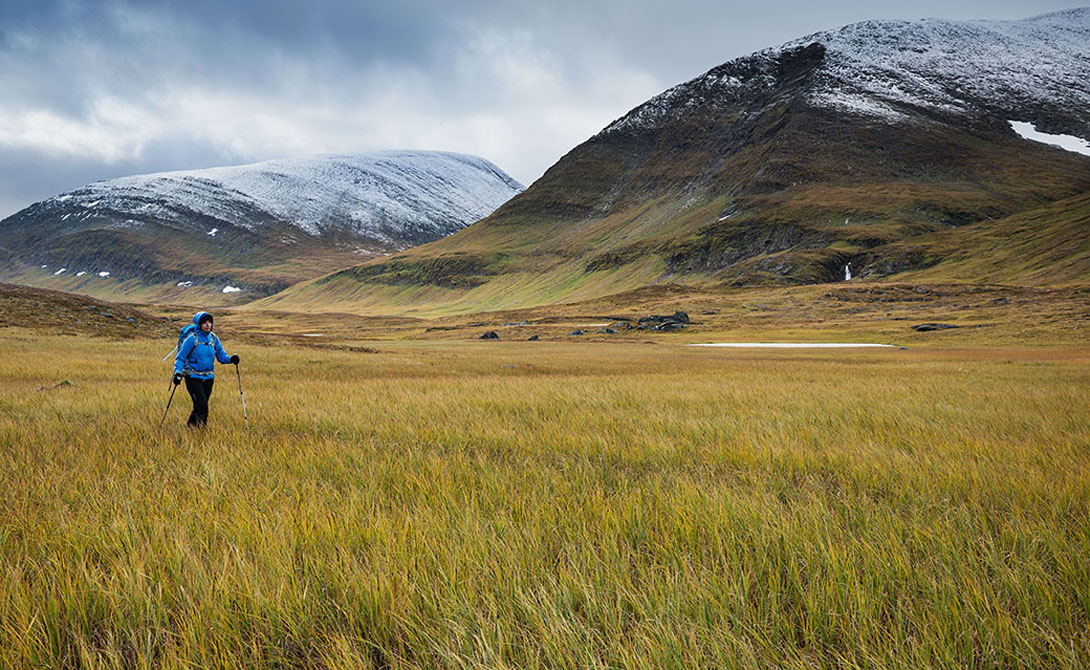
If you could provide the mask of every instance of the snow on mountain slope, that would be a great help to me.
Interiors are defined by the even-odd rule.
[[[653,128],[680,118],[688,108],[696,108],[715,98],[739,100],[756,91],[775,87],[782,54],[817,44],[823,48],[822,61],[814,73],[807,98],[816,105],[897,122],[909,119],[908,111],[966,115],[982,110],[1001,117],[1015,105],[1031,116],[1043,106],[1050,110],[1041,121],[1055,130],[1090,134],[1090,8],[1081,8],[1015,21],[950,21],[930,19],[915,21],[868,21],[825,32],[819,32],[720,66],[700,77],[667,90],[609,126],[604,132]]]
[[[851,109],[861,95],[874,104],[870,112],[898,118],[897,103],[960,113],[968,112],[973,105],[988,105],[993,98],[1013,99],[1023,103],[1045,103],[1086,108],[1090,101],[1090,8],[1041,16],[1021,21],[979,21],[959,22],[928,20],[912,22],[868,22],[851,25],[837,31],[819,33],[786,45],[784,49],[820,41],[828,50],[815,101]]]
[[[443,152],[401,151],[364,154],[330,155],[274,160],[248,165],[134,176],[97,182],[76,191],[47,200],[43,205],[63,204],[67,215],[79,220],[90,219],[95,212],[109,212],[114,221],[107,226],[117,229],[142,225],[146,220],[169,221],[183,227],[191,219],[224,221],[255,233],[270,222],[287,223],[314,237],[334,230],[395,248],[410,246],[421,238],[439,238],[476,221],[522,190],[522,186],[487,160],[473,156]],[[215,236],[218,229],[193,222],[201,235]]]

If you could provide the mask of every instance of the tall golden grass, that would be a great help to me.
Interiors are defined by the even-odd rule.
[[[0,339],[0,667],[249,667],[403,668],[774,667],[1084,667],[1090,663],[1090,415],[1090,352],[1015,349],[806,352],[744,352],[639,344],[383,342],[375,355],[284,346],[239,348],[249,418],[244,424],[233,369],[220,368],[207,432],[185,430],[188,399],[178,392],[162,433],[155,429],[169,394],[163,342],[87,340],[16,331]]]

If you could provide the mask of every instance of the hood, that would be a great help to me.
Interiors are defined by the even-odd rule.
[[[213,319],[212,315],[205,311],[201,311],[194,314],[193,323],[200,329],[200,322],[206,315],[209,319]],[[214,319],[213,321],[213,327],[214,325]]]

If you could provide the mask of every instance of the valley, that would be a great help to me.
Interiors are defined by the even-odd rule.
[[[107,180],[39,201],[0,224],[0,328],[0,667],[71,668],[904,668],[1090,668],[1090,157],[1079,151],[1090,136],[1090,8],[1013,21],[866,21],[811,35],[723,63],[648,100],[572,149],[527,188],[478,156],[419,150],[318,156]],[[214,313],[215,333],[240,365],[218,364],[207,429],[186,428],[191,398],[171,375],[171,347],[199,309]]]

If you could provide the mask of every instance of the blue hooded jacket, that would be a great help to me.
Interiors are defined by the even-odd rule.
[[[184,340],[175,358],[174,372],[198,379],[209,379],[214,378],[214,364],[217,360],[223,364],[230,363],[230,356],[226,354],[217,336],[211,332],[205,333],[200,327],[200,320],[205,317],[212,319],[210,314],[202,311],[195,314],[193,320],[198,329]]]

